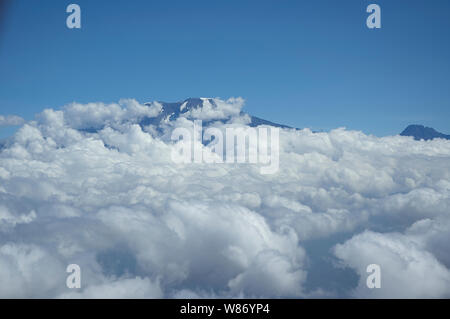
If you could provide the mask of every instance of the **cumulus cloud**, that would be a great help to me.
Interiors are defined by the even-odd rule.
[[[8,115],[6,116],[0,115],[0,127],[5,126],[17,126],[21,125],[25,122],[24,119],[18,116],[14,115]]]
[[[231,98],[225,101],[217,98],[213,99],[205,98],[200,98],[203,102],[202,107],[194,108],[182,116],[186,117],[193,118],[201,120],[211,120],[226,119],[232,116],[237,116],[240,114],[241,110],[244,105],[244,100],[241,98]]]
[[[35,211],[31,211],[29,214],[16,216],[10,213],[8,209],[9,208],[3,207],[5,206],[0,206],[0,228],[9,226],[13,227],[18,224],[25,223],[29,223],[33,221],[36,217]]]
[[[58,290],[58,286],[61,286],[61,282],[64,282],[64,273],[65,269],[62,263],[43,248],[32,244],[20,244],[11,243],[0,246],[0,279],[2,283],[0,287],[0,298],[33,298],[41,296],[53,296]]]
[[[133,279],[122,279],[98,285],[91,285],[81,292],[75,292],[65,293],[58,297],[64,299],[100,299],[98,298],[107,299],[135,299],[162,298],[163,294],[158,283],[152,281],[148,278],[143,278],[137,277]]]
[[[410,137],[394,136],[380,138],[341,128],[325,133],[314,133],[309,130],[280,129],[280,166],[277,174],[261,175],[257,164],[174,164],[170,157],[175,144],[169,140],[170,130],[177,126],[190,127],[192,119],[223,120],[232,125],[245,125],[250,122],[241,113],[243,99],[222,100],[213,99],[215,105],[206,103],[201,108],[154,129],[139,125],[142,118],[158,116],[163,106],[156,102],[143,105],[133,99],[110,104],[96,103],[68,105],[59,110],[47,109],[21,127],[0,152],[0,281],[9,283],[0,292],[1,297],[111,298],[207,297],[297,297],[320,296],[387,297],[448,297],[450,257],[446,245],[450,228],[450,140],[415,141]],[[381,289],[369,290],[365,285],[365,266],[373,263],[381,265],[383,279]],[[65,287],[66,265],[79,264],[82,270],[82,288],[76,292]],[[334,287],[342,282],[342,267],[353,273],[341,290]],[[328,275],[319,280],[316,271],[327,269]],[[221,128],[226,124],[214,123]]]
[[[443,265],[433,254],[409,236],[397,233],[384,234],[367,231],[354,237],[350,240],[341,245],[337,245],[335,249],[335,255],[358,272],[361,278],[357,287],[354,292],[355,296],[367,298],[448,298],[450,294],[450,270]],[[377,289],[368,289],[366,283],[366,266],[372,264],[380,265],[381,272],[381,287]]]
[[[140,103],[133,99],[125,99],[116,104],[92,103],[85,104],[73,103],[65,107],[64,111],[60,111],[59,115],[64,117],[66,124],[72,128],[78,129],[95,128],[101,128],[110,125],[119,124],[127,120],[137,120],[145,116],[150,117],[154,117],[158,115],[162,108],[161,104],[155,102],[149,105],[140,104]],[[44,115],[44,121],[48,123],[47,119]]]

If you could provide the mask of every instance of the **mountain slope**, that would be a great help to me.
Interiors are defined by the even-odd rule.
[[[450,135],[447,135],[439,132],[432,128],[423,126],[424,125],[410,125],[399,135],[404,136],[410,136],[414,137],[415,140],[431,140],[435,138],[450,139]]]

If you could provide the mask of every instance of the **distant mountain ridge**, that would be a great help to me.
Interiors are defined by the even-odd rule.
[[[169,122],[175,121],[179,118],[194,119],[203,119],[203,125],[206,127],[216,122],[225,124],[237,117],[242,117],[248,126],[255,127],[262,125],[291,129],[300,129],[276,123],[254,116],[242,111],[238,101],[236,109],[231,111],[225,107],[225,114],[220,112],[224,108],[223,104],[228,104],[232,107],[236,100],[231,99],[227,101],[211,98],[189,98],[182,101],[176,102],[152,102],[144,103],[144,105],[151,107],[157,106],[157,114],[153,116],[151,115],[146,115],[142,117],[138,117],[134,123],[138,124],[144,129],[149,126],[153,126],[154,130],[159,133],[164,134]],[[399,135],[412,137],[416,140],[431,140],[438,138],[450,140],[450,135],[439,132],[432,128],[417,124],[413,124],[405,128]],[[97,133],[109,124],[107,121],[89,127],[77,128],[80,131],[88,133]],[[12,137],[0,139],[0,151],[8,145]],[[212,112],[212,116],[203,117],[202,112],[206,109],[206,112]],[[314,133],[319,133],[324,131],[311,131]]]
[[[415,125],[410,125],[399,135],[404,136],[410,136],[414,137],[415,140],[431,140],[435,138],[440,138],[450,140],[450,135],[447,135],[439,132],[432,128],[421,125],[413,124]]]

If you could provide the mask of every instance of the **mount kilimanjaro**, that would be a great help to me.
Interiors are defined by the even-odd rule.
[[[163,102],[159,102],[162,106],[162,110],[157,117],[147,117],[141,120],[140,124],[141,126],[152,125],[158,126],[163,122],[169,120],[173,120],[193,110],[200,109],[207,103],[214,107],[217,107],[215,100],[210,98],[189,98],[183,101],[171,103]],[[432,128],[421,125],[410,125],[399,134],[402,136],[410,136],[417,140],[431,140],[435,138],[450,139],[450,136],[439,132]],[[255,127],[261,125],[268,125],[283,128],[293,128],[289,126],[276,123],[253,116],[241,111],[239,115],[248,115],[250,119],[249,126]],[[150,105],[152,103],[145,103],[146,105]],[[224,122],[224,119],[218,121]],[[205,125],[209,124],[207,120]]]
[[[218,106],[215,100],[211,98],[189,98],[183,101],[171,103],[163,102],[157,102],[162,105],[162,109],[158,116],[154,117],[146,117],[139,122],[140,126],[153,125],[159,126],[158,125],[165,121],[171,121],[192,111],[200,109],[204,107],[207,102],[213,108]],[[268,125],[276,127],[285,128],[292,128],[290,126],[275,123],[253,116],[241,111],[239,115],[249,115],[250,121],[249,126],[254,127],[261,125]],[[217,121],[225,122],[227,118],[221,119],[214,119],[205,121],[207,126],[208,122]],[[148,106],[152,103],[143,103]]]
[[[228,104],[220,99],[206,98],[189,98],[183,101],[169,103],[165,102],[155,102],[143,103],[147,106],[154,106],[156,103],[160,109],[156,116],[146,116],[139,118],[137,123],[143,128],[147,126],[152,126],[161,133],[163,126],[169,122],[175,121],[179,118],[202,119],[205,127],[214,122],[226,123],[231,119],[237,116],[245,118],[246,124],[252,127],[256,127],[260,125],[267,125],[282,128],[293,128],[289,126],[272,122],[249,114],[240,110],[242,106],[237,100],[236,107],[227,109],[228,105],[224,107],[223,103]],[[437,138],[450,140],[450,136],[439,132],[432,128],[416,124],[409,126],[399,134],[402,136],[410,136],[417,140],[431,140]],[[96,133],[103,129],[107,123],[99,123],[97,125],[81,128],[77,128],[81,131],[92,133]],[[0,140],[0,150],[4,148],[9,138]],[[203,116],[210,111],[210,116]]]

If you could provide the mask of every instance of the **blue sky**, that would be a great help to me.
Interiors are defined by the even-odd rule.
[[[327,130],[342,126],[377,135],[397,134],[409,124],[417,123],[433,127],[445,133],[450,133],[450,2],[446,0],[379,0],[251,1],[143,0],[123,1],[50,0],[32,1],[14,0],[0,18],[0,115],[15,114],[30,120],[44,108],[56,108],[71,102],[115,102],[122,98],[136,98],[140,103],[153,100],[176,101],[191,97],[222,97],[241,96],[247,100],[245,110],[253,115],[292,126]],[[380,4],[382,11],[382,29],[372,31],[366,27],[366,6],[371,3]],[[71,3],[79,4],[82,11],[82,30],[71,30],[66,27],[66,6]],[[0,128],[0,137],[10,133],[12,128]]]

